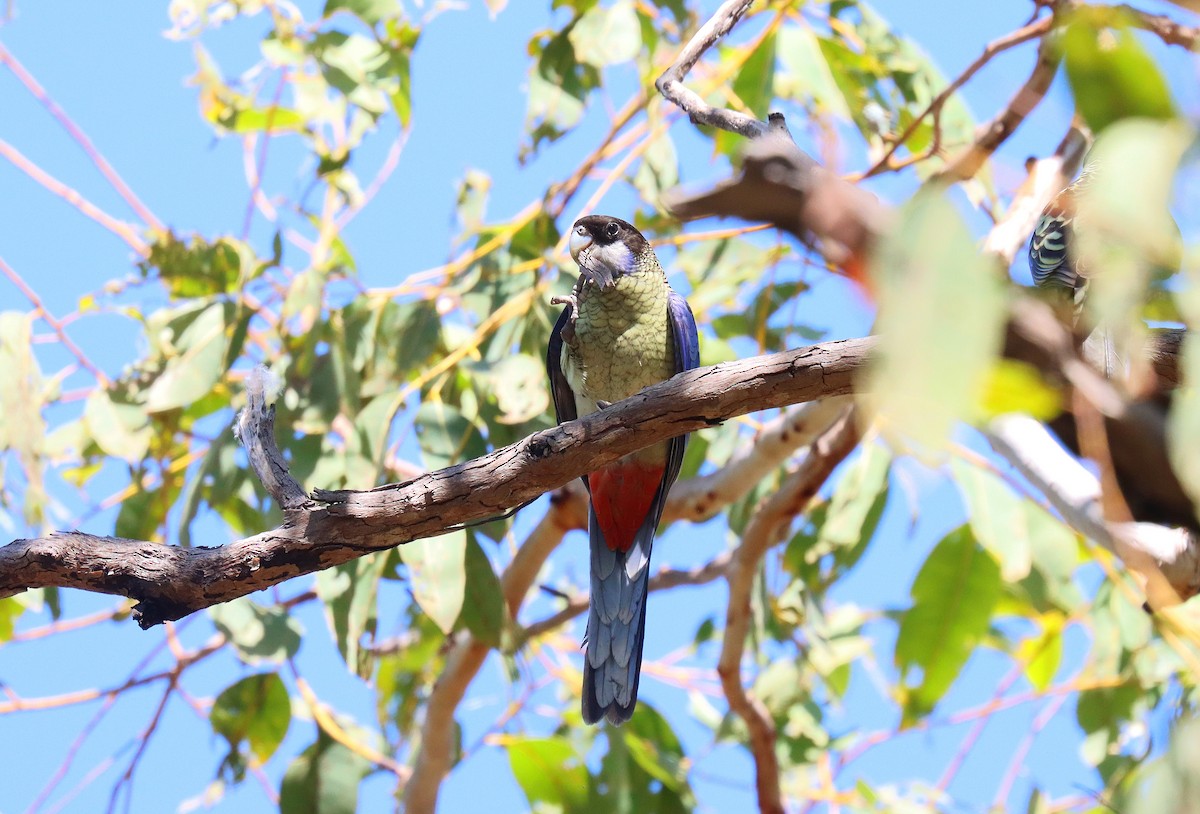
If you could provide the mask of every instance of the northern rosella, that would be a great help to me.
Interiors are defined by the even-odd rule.
[[[1080,312],[1089,282],[1087,269],[1082,261],[1078,247],[1075,243],[1077,227],[1078,201],[1080,196],[1085,193],[1093,176],[1093,166],[1088,164],[1075,181],[1056,195],[1043,212],[1030,239],[1028,254],[1029,263],[1034,282],[1039,287],[1059,291],[1071,301],[1076,320]]]
[[[699,364],[697,328],[687,302],[672,290],[650,244],[633,225],[613,217],[594,215],[581,218],[572,226],[569,247],[581,273],[570,296],[555,301],[567,304],[552,331],[546,361],[559,423],[595,412]],[[589,493],[590,601],[582,694],[582,715],[589,724],[605,718],[614,725],[629,720],[636,704],[642,653],[651,546],[669,491],[680,470],[686,443],[685,436],[664,441],[626,456],[583,478]]]

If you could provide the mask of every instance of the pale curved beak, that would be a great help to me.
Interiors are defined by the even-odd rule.
[[[569,242],[569,249],[572,257],[578,264],[580,252],[582,252],[593,244],[592,236],[584,226],[576,226],[573,230]]]

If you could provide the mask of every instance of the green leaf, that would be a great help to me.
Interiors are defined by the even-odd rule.
[[[142,405],[125,400],[123,393],[97,388],[90,393],[84,407],[84,420],[91,436],[106,455],[120,458],[130,463],[140,463],[145,456],[155,432],[146,411]]]
[[[1004,414],[1024,413],[1043,421],[1053,418],[1062,411],[1062,394],[1060,390],[1048,383],[1032,365],[1012,359],[1000,358],[995,360],[988,371],[979,403],[981,419],[988,420]]]
[[[466,583],[465,557],[467,544],[466,530],[458,530],[436,537],[412,541],[399,547],[401,559],[408,569],[414,598],[423,611],[447,634],[452,630],[462,608]]]
[[[1063,648],[1062,634],[1064,619],[1060,613],[1051,613],[1041,616],[1041,632],[1037,635],[1023,640],[1017,652],[1017,658],[1025,663],[1025,674],[1033,687],[1039,691],[1044,691],[1051,685],[1061,663]]]
[[[215,625],[234,646],[240,659],[247,664],[280,663],[298,652],[303,632],[301,624],[281,608],[265,608],[244,597],[210,608],[208,612]]]
[[[1028,501],[1016,495],[1008,485],[993,473],[956,458],[950,462],[955,481],[964,498],[968,513],[968,521],[975,536],[1000,564],[1002,577],[1008,581],[1019,581],[1029,574],[1032,563],[1032,549],[1024,504]]]
[[[318,572],[316,579],[317,594],[325,604],[326,618],[335,636],[339,651],[352,671],[360,677],[368,678],[373,670],[369,652],[361,647],[363,636],[374,636],[377,618],[377,591],[380,578],[387,561],[386,551],[373,554]]]
[[[233,307],[226,303],[214,302],[202,310],[174,335],[158,338],[163,345],[166,362],[165,368],[150,387],[146,395],[146,410],[155,413],[186,406],[208,394],[223,375],[229,339],[226,330]]]
[[[944,444],[954,422],[973,414],[991,362],[999,350],[1006,309],[1005,289],[992,261],[981,255],[955,207],[938,190],[921,192],[901,210],[899,221],[883,241],[874,259],[874,275],[879,284],[879,315],[880,353],[873,370],[871,391],[888,430],[912,439],[920,446],[934,451]]]
[[[470,460],[486,452],[486,445],[477,424],[455,407],[440,401],[424,401],[418,409],[415,420],[415,425],[421,448],[424,465],[431,470],[440,469],[462,460]]]
[[[519,424],[537,417],[547,410],[550,402],[544,362],[528,354],[511,354],[492,364],[477,364],[465,365],[464,369],[486,377],[488,392],[493,395],[501,414],[494,419],[503,424]]]
[[[1140,314],[1152,286],[1178,271],[1182,258],[1181,235],[1170,211],[1176,174],[1182,157],[1196,139],[1195,130],[1185,123],[1132,119],[1113,124],[1099,136],[1089,156],[1089,180],[1077,200],[1074,232],[1081,264],[1104,271],[1095,275],[1086,303],[1095,320],[1108,326],[1118,351],[1129,355],[1138,351],[1127,350],[1145,333]],[[1189,320],[1195,313],[1184,300],[1191,294],[1185,287],[1180,293],[1180,308]],[[1122,170],[1136,165],[1136,173]]]
[[[619,0],[611,6],[593,5],[569,31],[568,38],[579,61],[599,68],[635,59],[641,48],[641,29],[632,0]]]
[[[151,489],[139,490],[121,502],[114,529],[115,536],[146,541],[155,538],[158,531],[165,521],[178,489],[178,481],[173,480],[165,493],[162,489]]]
[[[224,764],[232,770],[239,781],[244,773],[241,751],[242,743],[249,746],[252,766],[261,766],[274,754],[288,731],[291,719],[291,706],[287,690],[281,678],[276,673],[265,673],[246,677],[223,690],[215,700],[210,713],[210,722],[215,733],[225,738],[231,750]]]
[[[1044,509],[1030,501],[1024,501],[1022,505],[1025,515],[1025,524],[1028,530],[1033,564],[1038,573],[1042,575],[1046,584],[1049,599],[1065,610],[1071,610],[1083,601],[1079,591],[1073,580],[1073,575],[1080,558],[1079,535]]]
[[[568,34],[557,32],[545,38],[537,37],[531,44],[531,53],[538,59],[529,77],[526,124],[530,137],[530,143],[522,148],[519,159],[523,162],[536,153],[542,142],[553,142],[575,127],[581,119],[586,98],[599,84],[599,75],[595,67],[578,60]]]
[[[281,814],[354,814],[357,810],[359,783],[371,772],[371,764],[362,757],[321,732],[315,742],[290,764],[282,780],[279,803]]]
[[[736,74],[732,86],[733,93],[745,106],[750,114],[765,121],[774,97],[774,85],[776,58],[776,34],[772,33],[757,45]],[[745,138],[725,130],[718,130],[715,135],[716,149],[726,155],[732,155],[745,146]],[[724,59],[730,58],[732,49],[722,49]]]
[[[339,11],[347,11],[355,15],[368,25],[373,26],[380,21],[388,18],[399,17],[403,15],[403,9],[399,0],[327,0],[323,12],[323,16],[328,17]]]
[[[1098,133],[1122,118],[1139,117],[1161,119],[1173,119],[1176,114],[1169,87],[1155,60],[1141,47],[1131,29],[1133,20],[1123,12],[1081,8],[1071,14],[1062,39],[1067,75],[1079,110],[1092,130]]]
[[[632,182],[645,201],[653,204],[658,202],[664,192],[675,187],[679,181],[678,158],[674,143],[668,132],[663,132],[652,140],[643,155]]]
[[[179,299],[201,298],[234,291],[245,274],[248,281],[274,262],[260,262],[248,244],[230,237],[221,237],[212,242],[195,233],[185,240],[168,231],[156,235],[148,257],[139,263],[139,268],[145,277],[155,273],[167,286],[172,298]]]
[[[16,621],[24,611],[24,606],[16,599],[12,597],[0,598],[0,643],[8,641],[14,634]]]
[[[479,543],[475,534],[468,530],[465,564],[466,572],[465,597],[458,621],[471,631],[476,640],[495,648],[500,647],[507,611],[500,582],[485,552]]]
[[[979,547],[968,526],[961,526],[937,544],[915,579],[911,591],[914,604],[902,617],[895,649],[896,662],[905,676],[915,667],[923,671],[922,683],[907,690],[904,706],[904,724],[908,725],[929,712],[949,688],[976,646],[988,632],[993,609],[1000,596],[1002,584],[999,569],[994,559]]]
[[[673,792],[690,794],[686,756],[678,736],[672,729],[667,719],[653,707],[643,701],[639,704],[637,712],[628,724],[620,730],[631,758],[652,780],[662,784],[664,788]]]
[[[405,125],[409,113],[409,53],[417,31],[406,26],[396,27],[389,24],[390,40],[383,42],[362,35],[331,31],[318,33],[311,44],[311,53],[321,66],[323,76],[330,85],[345,95],[347,101],[369,115],[372,120],[377,119],[391,106]],[[327,167],[321,174],[329,174],[334,167]]]
[[[502,743],[508,755],[513,774],[532,806],[537,808],[540,803],[555,806],[562,812],[581,811],[587,803],[589,782],[588,770],[570,741],[561,737],[532,738],[520,736],[502,736]]]
[[[826,520],[821,527],[818,538],[818,547],[821,551],[842,548],[854,548],[865,544],[869,540],[882,509],[881,498],[885,498],[891,457],[886,448],[878,443],[864,443],[856,459],[847,469],[831,496]]]
[[[236,493],[237,486],[244,482],[246,474],[236,459],[237,444],[231,425],[225,428],[209,447],[195,473],[187,478],[179,503],[181,508],[178,526],[180,546],[191,546],[191,525],[199,510],[203,499],[207,498],[209,506],[222,506]]]
[[[827,60],[821,49],[814,31],[809,26],[787,25],[780,30],[778,36],[778,49],[782,71],[777,74],[775,81],[781,95],[793,98],[811,100],[812,109],[818,113],[827,113],[848,121],[852,118],[844,97],[839,90]]]
[[[41,412],[46,395],[38,363],[32,349],[32,322],[34,313],[7,312],[0,313],[0,452],[10,449],[16,452],[26,483],[22,497],[26,520],[35,525],[41,522],[45,497],[43,481],[46,424]],[[0,486],[5,484],[4,472],[0,469]]]

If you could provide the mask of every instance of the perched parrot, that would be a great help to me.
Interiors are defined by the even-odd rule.
[[[651,245],[633,225],[614,217],[593,215],[581,218],[573,225],[568,246],[581,271],[571,296],[554,300],[566,305],[551,334],[546,361],[557,419],[561,423],[597,411],[700,363],[695,321],[687,302],[671,289]],[[587,724],[605,718],[614,725],[629,720],[636,705],[642,652],[651,547],[668,493],[679,472],[687,442],[682,435],[623,457],[582,479],[590,495],[589,529],[591,563],[590,598],[581,710]]]
[[[1074,320],[1078,319],[1089,283],[1088,272],[1081,260],[1077,247],[1073,245],[1076,231],[1077,200],[1086,190],[1093,177],[1093,165],[1088,164],[1075,181],[1056,195],[1042,213],[1029,242],[1028,259],[1034,282],[1039,287],[1061,292],[1072,303]]]

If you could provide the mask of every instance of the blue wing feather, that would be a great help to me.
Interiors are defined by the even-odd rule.
[[[563,343],[562,332],[569,321],[573,312],[573,306],[567,303],[552,330],[547,351],[546,365],[551,384],[551,394],[555,409],[557,423],[563,423],[577,418],[574,395],[561,368],[561,355]]]

